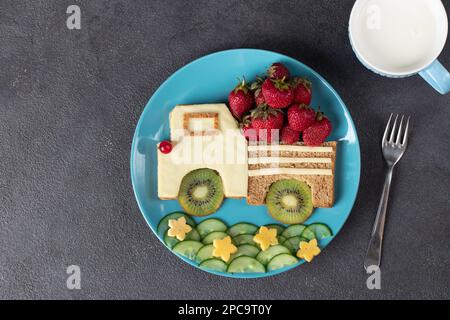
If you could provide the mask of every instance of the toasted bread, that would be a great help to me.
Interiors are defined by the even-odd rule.
[[[311,187],[313,207],[328,208],[333,206],[334,202],[334,182],[337,142],[327,142],[320,146],[313,148],[306,147],[302,142],[292,146],[281,145],[273,148],[269,146],[263,147],[253,146],[249,146],[249,169],[248,192],[247,203],[253,205],[264,205],[266,195],[271,185],[276,181],[283,179],[297,179],[305,182]]]

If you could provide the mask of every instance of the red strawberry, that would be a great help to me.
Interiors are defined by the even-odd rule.
[[[248,140],[253,141],[257,141],[258,139],[257,130],[253,128],[251,123],[251,119],[250,115],[245,116],[241,125],[241,129],[243,134],[246,138]]]
[[[257,106],[258,106],[265,103],[264,95],[263,94],[261,89],[257,89],[259,90],[255,91],[255,101]]]
[[[270,79],[289,79],[290,75],[290,73],[289,71],[284,64],[280,63],[275,63],[268,69],[267,73]]]
[[[271,142],[278,139],[276,139],[277,132],[283,127],[284,121],[284,114],[279,110],[273,109],[264,104],[257,108],[252,111],[251,116],[251,124],[252,128],[256,129],[259,140],[267,142]]]
[[[300,132],[294,130],[289,127],[284,127],[281,132],[281,140],[284,144],[291,145],[292,145],[299,141],[300,137]]]
[[[243,115],[247,112],[253,107],[254,103],[254,98],[253,94],[249,89],[244,79],[243,81],[239,83],[236,87],[229,95],[229,106],[232,113],[236,118],[241,119]]]
[[[303,133],[303,139],[306,145],[311,146],[317,146],[322,144],[331,133],[332,129],[332,125],[328,118],[324,116],[323,112],[317,112],[316,122],[312,126],[306,129]]]
[[[265,101],[270,107],[278,109],[284,108],[289,106],[293,100],[294,96],[294,93],[290,85],[283,80],[272,80],[268,79],[264,81],[262,87],[262,91]]]
[[[294,104],[288,110],[288,121],[290,128],[296,131],[302,132],[309,127],[314,124],[316,119],[316,115],[315,111],[311,108],[303,104],[302,105]]]
[[[312,98],[312,86],[311,82],[305,79],[300,78],[296,78],[292,80],[292,85],[294,92],[294,103],[310,105]]]
[[[256,81],[253,82],[250,87],[251,90],[254,91],[255,101],[256,105],[258,106],[265,103],[265,101],[264,97],[262,93],[262,84],[263,84],[265,80],[263,78],[257,77]]]

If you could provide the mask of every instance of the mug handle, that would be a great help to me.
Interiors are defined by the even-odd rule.
[[[431,85],[435,90],[444,95],[450,92],[450,74],[444,66],[436,59],[432,64],[425,69],[419,73],[421,77]]]

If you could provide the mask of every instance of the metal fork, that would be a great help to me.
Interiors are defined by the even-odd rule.
[[[381,258],[384,229],[386,218],[388,200],[394,167],[400,161],[406,150],[408,142],[408,136],[410,119],[408,116],[406,123],[406,127],[403,128],[405,116],[402,116],[398,129],[397,126],[399,115],[396,115],[393,125],[391,125],[394,114],[391,114],[383,136],[382,145],[382,152],[387,165],[387,170],[383,189],[376,218],[371,236],[369,245],[364,262],[364,266],[366,270],[371,266],[380,266]]]

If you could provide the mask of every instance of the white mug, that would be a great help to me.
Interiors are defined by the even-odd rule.
[[[437,59],[445,45],[448,32],[448,20],[445,8],[440,0],[357,0],[352,10],[349,23],[349,34],[352,47],[359,60],[369,69],[383,76],[400,78],[419,74],[434,88],[442,94],[450,93],[450,74],[440,63]]]

